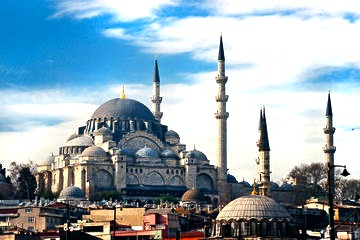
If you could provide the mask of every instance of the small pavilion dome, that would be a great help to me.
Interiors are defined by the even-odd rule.
[[[279,190],[279,185],[277,183],[273,182],[271,182],[270,190],[276,190],[274,191]]]
[[[107,154],[104,149],[98,146],[91,146],[87,148],[82,152],[81,156],[84,157],[107,157]]]
[[[238,183],[238,182],[235,177],[236,176],[230,175],[232,174],[227,174],[227,182],[230,183]]]
[[[191,189],[187,191],[183,194],[183,195],[181,199],[182,202],[203,202],[205,199],[205,197],[202,191],[198,189]]]
[[[175,138],[179,139],[180,138],[177,132],[173,131],[174,130],[170,130],[166,132],[165,132],[164,136],[166,137],[164,138]]]
[[[184,156],[187,158],[194,158],[200,161],[208,161],[208,160],[205,154],[202,152],[198,150],[195,149],[190,151]]]
[[[60,200],[85,200],[85,196],[83,192],[79,187],[74,186],[70,186],[65,188],[60,192],[59,199]]]

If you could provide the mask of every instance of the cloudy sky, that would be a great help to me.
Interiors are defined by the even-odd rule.
[[[11,161],[24,162],[31,160],[37,162],[58,151],[58,147],[80,126],[84,125],[98,106],[108,100],[120,96],[121,84],[125,84],[125,92],[128,98],[136,99],[150,107],[151,86],[153,74],[154,58],[158,58],[161,82],[162,110],[164,114],[162,122],[178,133],[189,151],[195,147],[205,153],[212,163],[216,165],[216,122],[215,118],[217,86],[215,81],[219,38],[222,33],[225,48],[228,103],[228,171],[239,180],[245,179],[251,183],[256,175],[256,146],[259,109],[265,104],[271,152],[271,168],[273,181],[281,181],[295,165],[323,161],[325,113],[328,90],[331,90],[334,117],[336,154],[335,163],[347,166],[352,178],[360,178],[358,148],[360,141],[360,46],[360,1],[309,0],[297,1],[273,0],[269,1],[221,0],[186,1],[176,0],[66,0],[60,1],[50,0],[24,1],[2,0],[0,4],[0,69],[0,160],[6,167]]]

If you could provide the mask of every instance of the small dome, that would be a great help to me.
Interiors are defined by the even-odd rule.
[[[91,146],[87,148],[82,152],[81,156],[84,157],[107,157],[107,152],[106,154],[105,150],[100,147],[96,146]]]
[[[102,126],[104,127],[102,127],[94,132],[94,135],[105,135],[112,134],[111,130],[109,128]]]
[[[291,184],[287,183],[283,183],[280,188],[281,190],[288,191],[292,191],[293,190],[293,186]]]
[[[244,180],[240,182],[238,183],[240,183],[244,186],[242,187],[251,187],[251,184],[248,182]]]
[[[177,132],[173,131],[174,130],[170,130],[166,132],[165,132],[164,136],[166,137],[164,138],[175,138],[179,139],[180,138]]]
[[[46,158],[37,165],[42,166],[47,166],[52,164],[55,158],[56,157],[52,154]]]
[[[91,137],[82,135],[72,139],[70,141],[66,142],[64,146],[90,146],[94,145],[93,141]]]
[[[279,185],[277,183],[273,182],[271,182],[270,190],[279,190]]]
[[[238,182],[234,176],[230,174],[227,174],[227,182],[230,183],[238,183]]]
[[[61,191],[59,196],[59,200],[85,200],[85,196],[83,192],[79,187],[72,186],[64,188],[62,191]]]
[[[75,138],[79,137],[80,136],[76,133],[73,133],[73,134],[69,136],[66,142],[68,142]]]
[[[170,149],[165,149],[165,150],[161,152],[161,157],[168,158],[178,158],[177,154],[172,150]]]
[[[196,149],[190,151],[184,156],[187,158],[194,158],[200,161],[206,161],[208,160],[205,154],[198,150],[194,150]]]
[[[186,191],[183,195],[181,199],[182,202],[203,202],[205,201],[205,197],[202,191],[198,189],[191,189],[187,191]]]
[[[136,152],[136,156],[138,157],[147,158],[159,158],[159,154],[153,149],[145,146],[144,148],[140,149]]]
[[[256,195],[248,195],[236,199],[227,204],[220,212],[215,220],[228,220],[232,219],[236,220],[245,219],[258,219],[256,220],[268,219],[289,220],[287,221],[293,220],[291,216],[284,206],[278,203],[274,200],[268,197]]]

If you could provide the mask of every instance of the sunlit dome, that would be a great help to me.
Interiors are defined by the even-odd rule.
[[[61,191],[58,199],[61,200],[85,200],[85,196],[82,190],[78,187],[74,186],[70,186],[65,188]]]
[[[255,219],[259,220],[266,219],[279,219],[293,220],[286,208],[269,197],[256,195],[249,195],[247,196],[240,197],[234,200],[229,203],[221,210],[216,219],[219,220],[228,220],[232,219],[236,220],[243,219]]]
[[[154,121],[154,117],[151,111],[143,104],[137,101],[132,99],[122,98],[116,98],[108,101],[96,109],[91,118],[94,119],[102,118],[100,119],[108,118],[106,119],[115,118],[120,118],[145,120],[149,120]]]

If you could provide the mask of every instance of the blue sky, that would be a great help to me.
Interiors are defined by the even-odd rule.
[[[213,114],[216,110],[215,96],[217,89],[215,81],[217,66],[216,62],[220,33],[223,34],[226,62],[226,74],[229,78],[227,85],[229,119],[228,124],[228,158],[230,172],[240,180],[244,178],[250,182],[256,175],[255,159],[257,155],[256,145],[258,114],[261,104],[266,106],[271,155],[272,180],[280,181],[293,166],[304,163],[323,161],[324,136],[322,132],[328,89],[332,95],[335,128],[336,163],[347,165],[354,179],[360,176],[355,150],[360,139],[360,130],[350,130],[360,127],[360,115],[358,111],[360,103],[360,46],[360,3],[356,1],[305,1],[293,2],[282,0],[261,1],[231,0],[186,1],[174,0],[131,0],[127,1],[105,0],[52,1],[48,0],[24,1],[3,0],[0,4],[0,27],[3,32],[0,36],[0,130],[1,162],[7,165],[12,161],[39,161],[58,149],[79,126],[84,125],[98,105],[120,95],[121,84],[125,84],[126,96],[139,100],[150,107],[151,85],[155,57],[159,62],[163,101],[162,108],[164,115],[162,122],[177,132],[190,151],[194,145],[205,153],[212,163],[216,165],[216,122]]]

